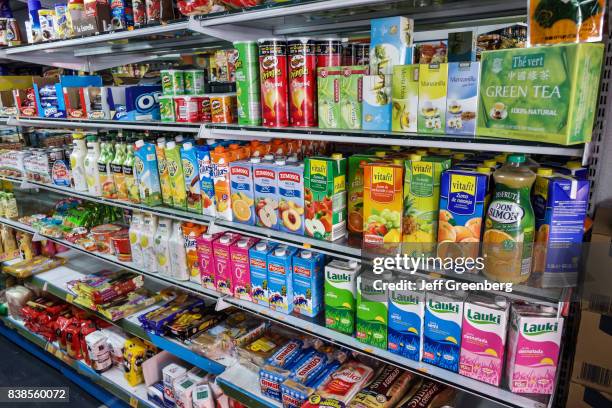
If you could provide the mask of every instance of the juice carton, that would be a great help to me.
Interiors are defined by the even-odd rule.
[[[505,298],[498,296],[493,299],[480,295],[471,294],[466,300],[464,305],[459,374],[498,386],[501,381],[510,304]]]
[[[218,292],[229,295],[233,295],[232,274],[231,269],[230,246],[239,239],[241,235],[233,233],[227,232],[217,239],[213,241],[213,245],[215,266],[215,290]]]
[[[162,192],[162,198],[164,205],[169,206],[173,205],[172,193],[172,189],[170,179],[168,172],[167,163],[165,156],[165,152],[166,144],[165,139],[159,138],[156,145],[156,153],[158,165],[158,171],[160,179],[160,183]]]
[[[187,266],[187,260],[185,244],[185,238],[182,227],[182,224],[179,220],[172,223],[172,233],[170,239],[170,256],[173,278],[182,281],[187,281],[191,279],[190,272]]]
[[[336,152],[331,158],[323,157],[306,158],[304,168],[304,187],[305,219],[305,235],[327,241],[332,241],[346,236],[346,159]]]
[[[189,272],[191,281],[201,284],[201,275],[198,260],[196,239],[206,231],[206,226],[188,222],[184,222],[182,225],[183,234],[184,234],[187,268]]]
[[[269,306],[268,289],[268,280],[267,257],[273,251],[277,244],[269,241],[260,241],[249,249],[249,254],[251,286],[251,297],[252,301],[260,305]]]
[[[196,249],[200,274],[200,279],[203,287],[212,290],[216,290],[215,279],[215,268],[216,266],[213,246],[213,242],[220,237],[224,233],[209,234],[205,233],[196,237]]]
[[[403,234],[403,242],[424,244],[422,249],[427,252],[432,250],[437,240],[439,203],[440,195],[440,182],[442,173],[450,167],[450,157],[442,156],[427,156],[411,155],[405,162],[404,201],[403,222],[404,229]],[[407,249],[411,251],[416,248]]]
[[[442,173],[440,184],[440,196],[437,239],[438,243],[438,256],[444,258],[450,255],[474,258],[478,256],[479,246],[481,239],[486,197],[488,189],[488,175],[481,173],[456,170],[447,170]]]
[[[364,164],[364,203],[363,208],[364,242],[377,244],[396,243],[401,242],[402,233],[403,185],[403,167],[399,164],[379,162]]]
[[[362,129],[363,78],[368,72],[368,68],[364,66],[344,66],[342,69],[339,85],[339,122],[338,127],[341,129]]]
[[[375,289],[374,281],[389,281],[382,276],[376,275],[369,273],[362,273],[357,278],[356,326],[356,338],[361,342],[386,350],[388,345],[387,335],[388,323],[388,293],[386,289]]]
[[[278,206],[278,189],[276,175],[276,167],[273,162],[266,160],[259,163],[253,163],[253,174],[254,194],[256,225],[273,229],[278,229],[278,218],[277,214]]]
[[[260,163],[260,158],[252,158],[251,161],[241,161],[231,162],[229,166],[230,180],[230,187],[232,206],[232,210],[233,216],[236,221],[250,225],[255,225],[254,196],[253,173],[253,163]]]
[[[138,140],[135,144],[136,149],[134,153],[135,157],[135,161],[136,177],[138,181],[139,192],[142,203],[149,206],[156,206],[162,204],[162,199],[160,182],[158,172],[158,166],[155,151],[155,146],[150,143],[146,143],[142,140]]]
[[[291,313],[293,309],[293,289],[292,258],[297,249],[284,245],[279,245],[267,256],[268,268],[268,279],[269,305],[271,309],[287,314]]]
[[[216,214],[216,201],[214,188],[213,169],[213,164],[210,156],[210,152],[207,146],[196,146],[196,155],[198,163],[200,178],[200,187],[202,206],[202,214],[214,217]]]
[[[506,371],[508,386],[511,392],[518,393],[541,394],[551,394],[554,388],[563,326],[563,318],[557,318],[553,308],[547,307],[538,307],[531,305],[513,305],[511,309],[510,325],[508,335],[508,341]]]
[[[361,269],[360,263],[354,261],[332,260],[325,268],[324,299],[325,297],[325,319],[326,327],[349,335],[353,335],[355,328],[356,302],[357,290],[356,284],[358,275]]]
[[[244,300],[252,301],[251,294],[251,279],[250,272],[249,251],[252,246],[256,244],[259,240],[258,238],[248,237],[242,237],[233,243],[230,248],[231,269],[233,286],[233,297]]]
[[[465,296],[460,290],[451,294],[428,292],[426,298],[423,339],[423,354],[422,361],[431,364],[441,367],[454,372],[458,372],[459,368],[461,333],[463,314],[463,304]]]
[[[417,123],[419,96],[419,64],[412,65],[399,65],[393,67],[392,88],[392,111],[391,130],[395,132],[404,132],[417,133]]]
[[[480,65],[478,62],[459,62],[448,64],[447,104],[446,113],[446,133],[451,134],[474,135],[476,126],[476,118],[478,110],[478,92]]]
[[[448,65],[445,63],[437,63],[435,64],[420,64],[419,69],[419,96],[418,121],[417,127],[419,133],[444,134],[446,129],[445,124],[446,123],[445,116],[447,105],[446,101],[448,72]]]
[[[199,165],[196,154],[196,150],[190,142],[186,142],[180,150],[184,179],[184,186],[186,193],[186,202],[188,211],[200,214],[202,213],[202,203],[200,185]]]
[[[160,217],[158,220],[158,225],[154,240],[154,247],[157,264],[157,271],[161,274],[167,277],[172,277],[172,268],[170,258],[170,239],[172,232],[172,221],[167,218]]]
[[[158,272],[155,248],[154,244],[155,242],[155,236],[157,229],[158,219],[156,215],[152,214],[148,214],[144,213],[142,228],[139,235],[140,239],[140,247],[142,251],[144,262],[143,268],[145,271],[154,273]]]
[[[289,164],[282,160],[276,160],[276,180],[278,188],[278,210],[279,228],[281,231],[303,235],[304,233],[304,166],[300,163]]]
[[[142,249],[140,246],[140,235],[141,235],[144,222],[144,213],[135,211],[132,216],[128,234],[129,235],[130,245],[132,256],[132,261],[135,267],[140,268],[144,268],[144,257]]]
[[[391,75],[394,66],[411,63],[412,54],[411,49],[413,42],[414,23],[412,19],[400,16],[389,17],[371,20],[370,58],[369,58],[371,74],[380,74]]]
[[[321,129],[338,129],[340,125],[340,80],[342,72],[342,67],[319,67],[317,70],[317,94],[318,124]]]
[[[292,264],[293,266],[293,297],[294,309],[301,314],[309,317],[313,317],[317,316],[323,306],[324,274],[324,270],[325,255],[307,250],[301,250],[293,256]]]
[[[363,205],[364,183],[364,172],[363,165],[376,161],[377,156],[368,154],[356,154],[348,157],[348,198],[347,202],[348,210],[348,229],[350,233],[363,234]]]
[[[169,141],[166,145],[165,153],[166,165],[172,191],[173,203],[173,207],[178,209],[185,210],[187,209],[187,196],[182,162],[180,152],[180,146],[173,141]]]
[[[588,180],[574,178],[570,176],[550,177],[550,170],[546,174],[546,169],[539,169],[535,181],[532,199],[535,217],[535,225],[536,231],[533,260],[533,273],[542,273],[542,287],[574,286],[577,279],[578,264],[582,246],[584,221],[588,207],[589,197],[589,184]]]
[[[230,185],[229,163],[235,161],[238,156],[228,148],[228,150],[219,144],[211,153],[211,157],[213,165],[213,179],[216,202],[216,216],[229,221],[233,220]]]
[[[421,361],[423,348],[422,343],[425,302],[425,293],[421,291],[399,290],[389,290],[388,350],[394,353],[411,359],[417,361]]]
[[[392,75],[384,75],[365,75],[363,78],[363,97],[362,130],[368,130],[387,131],[391,130],[391,114],[392,112],[391,99],[392,88],[391,90],[392,79]]]

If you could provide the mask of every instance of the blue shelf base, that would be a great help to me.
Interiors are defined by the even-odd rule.
[[[217,375],[221,374],[225,370],[226,366],[201,356],[190,350],[185,346],[179,345],[161,336],[156,335],[152,333],[148,333],[149,339],[155,346],[166,351],[195,366],[200,368],[209,373]]]

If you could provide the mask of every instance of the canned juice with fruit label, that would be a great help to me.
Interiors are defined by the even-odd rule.
[[[341,40],[336,38],[330,39],[322,39],[316,40],[316,53],[317,67],[334,67],[342,65],[342,44]]]
[[[287,127],[289,123],[287,102],[288,96],[288,80],[287,67],[286,42],[276,39],[259,40],[259,59],[261,91],[261,98],[263,126],[270,127]]]
[[[256,126],[261,125],[261,104],[259,80],[259,70],[258,49],[256,41],[239,41],[233,44],[238,53],[235,67],[238,120],[238,124],[243,125],[251,125]]]
[[[317,127],[316,112],[316,66],[315,43],[312,39],[303,38],[301,39],[289,39],[288,44],[289,66],[289,96],[290,122],[291,126],[298,127]]]

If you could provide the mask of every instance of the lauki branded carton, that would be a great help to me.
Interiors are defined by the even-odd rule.
[[[325,255],[320,253],[316,253],[309,250],[301,250],[294,255],[292,260],[293,270],[293,296],[294,310],[305,316],[314,317],[318,315],[323,305]]]
[[[255,225],[254,196],[253,173],[253,163],[259,163],[259,158],[253,158],[249,161],[238,161],[230,163],[229,167],[230,181],[230,187],[232,206],[232,210],[233,216],[236,221],[250,225]]]
[[[230,249],[231,270],[233,286],[233,296],[239,299],[251,301],[251,279],[250,272],[249,251],[252,246],[256,244],[259,240],[258,238],[248,237],[242,237],[233,243]]]
[[[412,19],[400,16],[389,17],[371,20],[370,60],[370,74],[380,74],[391,75],[394,66],[399,65],[408,64],[412,62],[412,52],[414,23]]]
[[[500,385],[502,375],[510,302],[500,295],[494,298],[473,294],[466,299],[464,306],[459,374],[473,378],[496,386]]]
[[[256,225],[278,230],[278,218],[277,214],[278,204],[278,189],[276,177],[276,168],[273,162],[266,160],[259,163],[253,163],[253,176]]]
[[[376,289],[374,281],[388,281],[391,276],[377,275],[370,273],[362,273],[357,278],[356,326],[356,338],[361,342],[386,350],[388,345],[387,335],[388,323],[388,293],[386,289]]]
[[[388,350],[394,353],[411,359],[417,361],[421,361],[423,348],[422,341],[424,321],[425,299],[425,293],[421,291],[397,290],[389,291]],[[418,281],[414,282],[419,285]]]
[[[563,318],[557,318],[555,309],[551,307],[541,307],[534,305],[516,305],[512,305],[508,338],[506,371],[508,386],[511,392],[518,393],[541,394],[551,394],[554,388],[563,326]]]
[[[202,214],[202,201],[201,197],[199,167],[196,154],[196,150],[191,142],[185,142],[180,150],[184,179],[184,184],[186,195],[186,199],[187,211],[193,212],[198,214]]]
[[[474,135],[476,127],[476,118],[478,110],[478,93],[480,66],[479,62],[459,62],[448,64],[447,104],[446,115],[446,133],[451,134]]]
[[[198,162],[200,178],[200,188],[202,204],[202,214],[214,217],[216,214],[216,202],[214,189],[213,170],[213,164],[211,160],[210,151],[208,146],[196,146],[196,155]]]
[[[325,266],[324,300],[325,298],[325,317],[326,327],[351,336],[355,330],[356,299],[357,293],[357,277],[361,269],[360,263],[353,261],[334,260]]]
[[[296,234],[303,235],[304,231],[304,165],[301,163],[290,164],[285,162],[285,160],[276,160],[276,179],[278,190],[278,209],[279,229],[282,231]]]
[[[216,267],[215,270],[215,290],[218,292],[229,295],[233,295],[232,274],[231,270],[230,247],[240,238],[239,234],[227,232],[214,241],[213,240],[214,259]]]
[[[304,169],[305,235],[327,241],[332,241],[346,236],[346,168],[347,160],[337,153],[330,158],[324,157],[306,157]]]
[[[279,245],[267,256],[268,270],[268,291],[269,307],[274,310],[282,313],[289,314],[293,311],[293,288],[292,265],[292,257],[297,249],[284,245]]]
[[[364,242],[374,244],[389,244],[401,242],[402,234],[403,188],[403,168],[401,159],[397,163],[379,162],[368,163],[364,165],[363,230]]]
[[[418,133],[444,134],[446,130],[445,123],[445,116],[447,105],[446,101],[448,73],[448,65],[445,63],[437,63],[435,64],[420,64],[419,69],[419,89],[418,128]]]
[[[441,367],[454,372],[458,372],[459,368],[460,353],[461,331],[463,316],[463,307],[465,295],[460,291],[448,294],[428,292],[426,296],[423,343],[423,357],[421,361]]]
[[[139,191],[142,203],[149,206],[156,206],[162,204],[161,187],[158,172],[158,166],[155,151],[155,146],[151,143],[147,143],[142,140],[138,140],[135,144],[136,149],[134,153],[135,157],[135,161],[136,177],[138,181]]]
[[[270,253],[276,248],[277,244],[269,241],[260,241],[249,249],[249,254],[251,289],[251,298],[254,303],[265,306],[269,306],[268,287],[268,273],[267,260]]]
[[[404,132],[417,133],[417,123],[419,96],[419,64],[412,65],[399,65],[393,67],[392,88],[392,103],[391,130],[395,132]]]
[[[216,266],[214,253],[213,242],[219,238],[223,233],[208,234],[204,233],[197,237],[196,238],[196,248],[201,281],[202,285],[205,289],[216,290],[215,277]]]
[[[391,95],[392,91],[391,87],[392,79],[392,75],[379,75],[365,75],[363,78],[362,130],[388,131],[391,130],[392,114]]]

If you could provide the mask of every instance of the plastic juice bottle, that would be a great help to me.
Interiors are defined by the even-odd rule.
[[[157,229],[157,222],[158,224],[157,216],[152,214],[145,214],[143,224],[142,232],[140,235],[140,246],[142,250],[144,259],[144,269],[149,272],[155,273],[158,272],[157,267],[157,261],[155,251],[155,237]]]
[[[107,136],[103,136],[101,143],[101,151],[98,160],[98,166],[102,188],[102,196],[106,198],[116,198],[116,191],[114,183],[113,176],[110,165],[114,158],[114,148],[112,142]]]
[[[183,222],[182,227],[184,238],[187,268],[189,272],[191,281],[201,284],[201,276],[198,261],[196,241],[196,238],[202,235],[206,231],[206,227],[202,225],[188,222]]]
[[[125,182],[125,176],[123,173],[123,164],[125,161],[127,153],[127,147],[125,142],[125,138],[120,134],[117,139],[115,158],[113,160],[110,165],[113,176],[115,188],[116,188],[116,198],[122,200],[127,200],[128,198],[127,186]]]
[[[129,237],[132,256],[132,261],[134,265],[138,268],[144,268],[144,258],[142,249],[140,245],[140,236],[142,229],[144,221],[144,214],[140,212],[134,212],[131,221],[129,231]]]
[[[483,240],[483,254],[485,267],[484,272],[487,277],[503,282],[521,283],[530,277],[535,226],[535,218],[530,199],[530,191],[536,177],[535,173],[523,165],[526,159],[523,154],[513,154],[508,157],[506,164],[496,171],[493,175],[495,182],[495,191],[486,218]]]
[[[172,268],[170,256],[170,240],[172,232],[172,221],[167,218],[158,218],[158,224],[154,239],[154,247],[156,258],[157,271],[161,274],[167,277],[172,277]]]
[[[163,203],[167,206],[173,206],[173,199],[172,188],[168,172],[167,163],[166,159],[165,154],[166,143],[165,138],[161,137],[157,139],[156,149],[156,153],[158,164],[158,170],[160,178],[160,182],[162,191],[162,199]]]
[[[172,227],[172,232],[170,242],[170,258],[173,278],[180,281],[186,281],[190,279],[190,273],[187,267],[185,244],[185,240],[181,223],[180,221],[174,221]]]
[[[173,206],[178,209],[187,210],[187,195],[185,187],[184,175],[180,153],[180,147],[175,142],[171,141],[166,144],[165,153],[166,166],[168,170],[168,174],[172,193]]]
[[[102,192],[102,189],[98,164],[98,160],[100,156],[100,145],[96,135],[91,134],[87,136],[87,154],[84,160],[84,165],[87,184],[89,194],[96,196],[101,196]]]
[[[88,191],[88,187],[87,182],[85,168],[85,158],[87,154],[87,149],[85,137],[84,133],[73,133],[73,143],[74,147],[70,157],[72,180],[73,188],[77,191]]]
[[[126,148],[126,157],[122,166],[122,171],[124,175],[124,180],[129,201],[135,203],[140,203],[140,196],[138,188],[138,184],[136,178],[136,172],[134,167],[135,163],[134,148],[134,141],[129,139]]]

